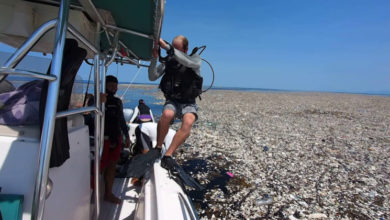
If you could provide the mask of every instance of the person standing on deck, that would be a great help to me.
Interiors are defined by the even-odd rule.
[[[101,161],[101,170],[103,171],[105,186],[104,199],[107,201],[118,204],[122,201],[115,196],[112,192],[113,183],[115,178],[116,170],[116,165],[120,157],[121,148],[122,142],[122,134],[126,135],[126,147],[129,148],[130,146],[130,140],[128,132],[128,128],[125,121],[123,113],[123,106],[122,102],[119,98],[115,97],[118,87],[118,82],[117,78],[109,74],[106,78],[106,90],[105,113],[104,139],[104,143],[102,156]]]
[[[130,123],[135,123],[140,124],[146,122],[154,122],[153,115],[151,109],[146,105],[144,100],[142,99],[139,100],[139,104],[134,110],[134,112],[131,119],[130,118]]]
[[[161,162],[172,159],[171,156],[180,145],[189,137],[192,126],[198,117],[197,113],[198,107],[195,100],[200,94],[202,90],[202,79],[200,75],[201,59],[199,55],[195,53],[191,55],[187,55],[188,49],[188,41],[186,37],[179,35],[173,39],[172,46],[163,40],[161,38],[159,42],[160,47],[166,50],[169,58],[166,62],[160,64],[154,72],[149,72],[149,76],[152,80],[159,78],[162,74],[163,76],[160,83],[160,88],[163,92],[166,99],[161,117],[158,123],[157,134],[157,149],[161,149],[165,138],[168,132],[170,124],[174,119],[176,117],[182,120],[181,128],[176,132],[170,145],[164,155]],[[157,58],[158,52],[158,47],[154,47],[153,56]]]

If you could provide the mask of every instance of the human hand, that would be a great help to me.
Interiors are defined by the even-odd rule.
[[[131,143],[129,138],[126,138],[126,143],[125,147],[128,148],[130,148],[130,145]]]
[[[106,102],[107,100],[107,94],[105,93],[100,93],[100,99],[102,103]]]
[[[156,58],[158,57],[158,48],[153,48],[152,53],[153,57]]]
[[[154,58],[157,58],[158,56],[159,44],[157,41],[154,45],[153,49],[152,50],[152,54]]]

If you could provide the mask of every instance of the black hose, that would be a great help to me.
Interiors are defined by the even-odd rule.
[[[94,64],[89,62],[88,59],[83,60],[89,65],[93,66]]]
[[[212,87],[214,83],[215,77],[215,73],[213,68],[211,64],[206,60],[202,58],[202,60],[206,62],[210,67],[212,71],[213,75],[213,78],[211,83],[209,87],[210,88],[208,88],[205,90],[201,92],[203,93],[207,91],[212,88]],[[204,48],[203,50],[200,52],[203,52]]]

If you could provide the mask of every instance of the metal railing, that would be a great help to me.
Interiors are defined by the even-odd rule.
[[[78,114],[82,114],[90,112],[94,112],[99,115],[100,115],[101,117],[102,113],[98,108],[97,106],[89,106],[91,107],[87,107],[75,109],[66,111],[58,112],[56,115],[56,119],[57,119],[61,118]]]
[[[5,63],[3,66],[4,70],[4,71],[8,69],[8,71],[11,69],[15,68],[17,65],[31,49],[39,40],[46,33],[57,25],[57,19],[53,19],[40,26],[37,30],[34,31],[30,38],[25,41],[11,56]],[[0,82],[7,77],[8,74],[3,74],[1,75],[0,76]]]
[[[48,92],[45,109],[45,115],[41,134],[40,151],[38,162],[38,172],[35,184],[35,189],[33,198],[32,219],[43,219],[44,208],[46,197],[46,190],[52,145],[55,123],[58,98],[60,83],[63,55],[69,12],[70,0],[62,0],[60,6],[55,38],[55,42],[52,62],[50,72],[53,75],[57,77],[57,79],[49,82],[48,88]]]
[[[99,117],[101,116],[95,117],[95,137],[94,141],[95,145],[95,153],[94,170],[95,176],[94,174],[95,190],[94,196],[95,202],[95,218],[97,219],[99,218],[100,210],[100,205],[99,201],[100,197],[100,184],[99,180],[100,166],[100,155],[101,155],[99,146],[101,135],[101,117]],[[95,88],[94,86],[95,100],[96,105],[99,109],[100,97],[100,78],[99,80],[100,74],[100,55],[98,52],[95,56],[94,61],[94,74]],[[96,32],[99,33],[101,28],[99,22],[97,26]],[[100,35],[98,33],[96,41],[97,43],[99,40]]]
[[[6,68],[2,67],[4,68],[0,68],[0,75],[12,75],[21,76],[25,76],[42,79],[46,80],[53,81],[57,79],[57,77],[53,75],[44,74],[26,70],[20,70],[16,69]]]
[[[75,28],[70,24],[68,24],[68,30],[73,36],[79,40],[93,52],[95,53],[95,54],[99,52],[97,48],[90,42]]]
[[[95,72],[95,94],[99,94],[101,90],[99,80],[100,75],[99,66],[99,50],[71,25],[68,26],[69,6],[69,0],[62,0],[60,6],[59,14],[58,18],[49,21],[43,24],[13,53],[0,70],[0,81],[4,79],[7,75],[25,76],[47,80],[49,81],[47,99],[45,109],[45,115],[41,135],[41,139],[39,151],[38,166],[38,172],[36,177],[32,208],[32,219],[43,219],[46,196],[46,190],[52,145],[55,123],[55,119],[83,113],[92,112],[96,112],[95,123],[95,136],[97,137],[95,143],[95,151],[100,152],[100,141],[101,131],[100,124],[103,113],[101,112],[102,106],[97,104],[95,107],[88,107],[65,111],[57,113],[57,106],[63,56],[63,52],[65,43],[65,38],[67,30],[94,53],[95,53],[97,58]],[[14,69],[18,64],[45,34],[56,26],[55,42],[50,74],[39,73],[25,70]],[[95,192],[95,218],[98,218],[100,209],[99,202],[99,178],[96,174],[95,185],[96,189]],[[99,174],[100,158],[99,152],[95,157],[95,163],[94,165],[95,173]],[[96,103],[100,103],[100,96],[96,95]],[[100,32],[100,24],[99,26],[97,32]]]
[[[94,217],[97,219],[100,213],[99,190],[100,157],[104,139],[104,105],[100,101],[100,93],[105,93],[105,77],[108,65],[117,60],[118,52],[118,44],[130,51],[123,43],[118,40],[117,33],[114,38],[114,49],[111,58],[107,60],[101,58],[99,44],[101,28],[105,31],[108,38],[112,33],[107,31],[108,28],[117,32],[125,32],[157,41],[159,38],[134,31],[105,24],[101,16],[93,4],[90,0],[80,0],[83,6],[88,5],[87,13],[95,12],[97,19],[96,40],[95,45],[90,42],[78,31],[73,26],[67,23],[70,9],[70,0],[61,0],[58,18],[49,21],[40,26],[11,56],[0,69],[0,82],[9,75],[27,76],[47,80],[49,81],[45,110],[45,115],[43,123],[39,153],[38,164],[38,172],[36,178],[32,209],[32,219],[43,219],[46,196],[46,189],[48,178],[50,160],[55,123],[56,119],[78,114],[90,112],[95,112],[95,161],[94,165],[95,179],[95,192],[94,196],[95,202],[95,208]],[[68,31],[95,54],[95,72],[94,76],[95,86],[94,90],[96,106],[82,108],[59,112],[57,112],[57,106],[61,75],[62,64],[66,33]],[[18,64],[42,37],[44,35],[56,26],[55,42],[50,74],[37,73],[31,71],[14,69]],[[134,57],[138,60],[138,64],[129,58],[125,59],[128,63],[143,66],[148,66],[139,63],[139,59],[134,53]],[[158,21],[161,25],[162,20]],[[161,7],[162,12],[163,14],[163,7]]]

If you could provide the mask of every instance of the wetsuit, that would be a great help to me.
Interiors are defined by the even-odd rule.
[[[118,98],[111,94],[107,95],[107,100],[105,104],[105,114],[104,145],[103,152],[101,162],[101,168],[105,168],[110,161],[118,161],[120,156],[122,141],[122,133],[129,139],[128,128],[124,118],[122,101]]]
[[[134,110],[134,112],[131,119],[130,118],[130,122],[139,123],[148,122],[152,122],[153,120],[153,115],[151,110],[146,104],[142,103],[140,103]]]

